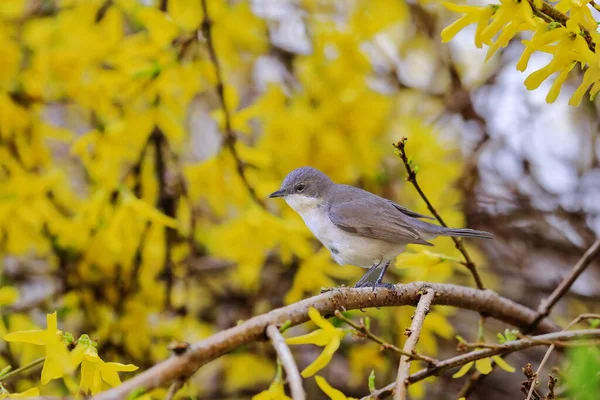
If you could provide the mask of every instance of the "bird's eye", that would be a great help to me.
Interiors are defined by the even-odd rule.
[[[295,186],[295,191],[299,193],[303,191],[304,191],[305,187],[305,184],[301,183],[300,183],[296,185]]]

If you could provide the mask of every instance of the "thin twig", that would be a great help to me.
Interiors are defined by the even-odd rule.
[[[322,315],[332,315],[337,309],[350,310],[377,307],[415,305],[420,295],[421,288],[427,286],[436,292],[433,304],[453,306],[477,312],[482,312],[491,317],[521,328],[528,327],[535,316],[535,311],[518,304],[491,291],[485,291],[457,285],[435,283],[414,282],[410,283],[394,285],[393,289],[379,288],[338,288],[252,318],[240,324],[216,334],[206,339],[191,345],[185,353],[176,357],[171,357],[155,365],[119,386],[97,395],[96,399],[126,398],[134,389],[148,391],[158,387],[167,386],[175,380],[190,376],[201,366],[244,345],[263,339],[266,327],[271,324],[279,326],[285,323],[294,326],[309,320],[308,313],[310,307],[314,307]],[[546,319],[539,324],[538,332],[554,332],[561,329]]]
[[[431,203],[421,188],[416,177],[417,173],[412,166],[410,161],[405,151],[405,143],[408,139],[404,137],[401,140],[394,144],[394,146],[398,151],[398,153],[405,166],[408,176],[407,180],[413,185],[427,206],[429,210],[440,224],[445,227],[449,227],[448,226]],[[456,247],[464,257],[465,261],[465,265],[472,275],[475,281],[477,288],[481,290],[485,290],[485,287],[477,270],[476,266],[465,247],[461,238],[455,237],[451,237]]]
[[[404,352],[410,354],[414,352],[419,339],[422,327],[426,317],[430,310],[430,307],[434,299],[435,293],[431,288],[424,288],[420,299],[414,314],[410,328],[405,333],[408,337],[403,348]],[[410,374],[411,357],[401,356],[398,370],[394,400],[405,400],[407,396],[408,383],[407,379]]]
[[[600,338],[600,329],[587,329],[583,330],[561,332],[556,332],[517,340],[504,343],[501,348],[476,350],[468,353],[456,356],[446,360],[440,361],[436,367],[426,368],[419,371],[411,375],[407,379],[408,383],[411,384],[425,379],[431,376],[438,375],[446,370],[464,365],[470,362],[500,354],[509,354],[521,350],[532,347],[544,345],[541,341],[564,341]],[[389,396],[396,387],[396,381],[378,390],[363,398],[362,400],[375,399],[381,399]],[[588,342],[579,342],[579,346],[586,346]]]
[[[532,321],[531,325],[522,332],[528,334],[535,330],[542,320],[549,315],[554,306],[569,290],[572,285],[578,277],[590,264],[593,260],[600,252],[600,239],[598,239],[584,254],[572,269],[570,274],[564,278],[558,286],[549,297],[541,302],[537,312],[536,318]],[[477,371],[472,374],[472,376],[465,383],[459,392],[458,397],[466,397],[474,386],[484,375]],[[495,368],[495,364],[492,360],[492,367]]]
[[[5,382],[18,375],[28,370],[43,364],[46,359],[45,357],[41,357],[23,366],[11,371],[0,377],[0,382],[4,383]]]
[[[417,359],[432,365],[435,365],[439,360],[416,352],[408,353],[394,345],[385,341],[378,336],[372,333],[370,329],[365,326],[361,321],[360,325],[355,323],[351,320],[343,315],[339,310],[336,310],[334,315],[338,318],[356,330],[361,336],[365,337],[374,342],[381,345],[382,349],[388,349],[412,359]]]
[[[177,380],[176,380],[172,383],[166,396],[165,395],[165,400],[172,400],[178,391],[183,387],[184,381],[184,380],[179,379]]]
[[[289,384],[290,390],[293,400],[303,400],[307,398],[302,383],[302,379],[291,352],[279,330],[275,325],[269,325],[266,330],[267,337],[269,337],[283,367],[286,373],[286,377]]]
[[[554,343],[548,349],[534,374],[534,378],[531,384],[526,400],[530,400],[533,394],[536,384],[537,376],[538,378],[540,372],[547,361],[550,355],[556,346]],[[563,330],[563,332],[569,330],[571,327],[584,320],[593,319],[600,319],[600,314],[582,314],[569,323]]]
[[[569,275],[565,277],[549,297],[543,300],[538,308],[538,314],[532,324],[534,328],[538,323],[549,314],[556,303],[568,292],[575,281],[585,270],[600,253],[600,239],[597,239],[572,269]]]
[[[205,37],[211,62],[215,70],[216,82],[216,89],[223,113],[225,128],[225,133],[224,144],[230,151],[236,163],[236,169],[238,174],[251,197],[256,203],[264,209],[266,209],[265,205],[262,200],[258,197],[255,190],[250,184],[246,176],[244,163],[240,158],[235,146],[237,139],[233,130],[231,120],[231,110],[228,109],[225,94],[225,85],[220,61],[216,52],[212,35],[212,23],[208,9],[207,0],[201,0],[204,17],[201,26],[204,37]]]

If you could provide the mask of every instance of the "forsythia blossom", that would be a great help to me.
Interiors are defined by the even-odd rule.
[[[46,357],[44,363],[41,376],[41,384],[47,384],[50,380],[60,378],[66,373],[70,373],[72,369],[69,359],[66,343],[62,340],[63,336],[62,332],[57,328],[57,313],[47,314],[47,328],[44,330],[35,330],[14,332],[4,335],[4,339],[8,342],[19,342],[45,346]]]
[[[81,370],[80,391],[85,394],[97,394],[103,390],[103,381],[112,387],[120,385],[121,383],[117,372],[125,371],[129,372],[137,370],[137,366],[130,364],[124,364],[112,362],[106,362],[101,359],[93,342],[85,335],[81,336],[76,347],[71,354],[71,359],[74,366],[81,364]]]
[[[477,24],[475,35],[475,45],[480,48],[483,43],[489,46],[487,58],[491,57],[498,49],[506,47],[511,39],[521,31],[533,31],[532,39],[522,41],[526,46],[517,65],[517,70],[524,71],[532,54],[537,51],[552,54],[551,62],[528,76],[525,81],[525,85],[528,90],[536,89],[553,74],[558,73],[545,100],[550,104],[557,99],[562,86],[577,63],[587,67],[583,80],[571,98],[569,104],[575,106],[580,104],[585,93],[591,86],[589,98],[593,99],[600,90],[600,59],[597,54],[600,35],[597,31],[597,24],[589,7],[590,0],[561,0],[555,6],[557,11],[568,15],[566,20],[545,20],[535,15],[531,3],[525,0],[500,0],[500,4],[481,7],[456,5],[451,3],[443,3],[450,10],[464,15],[441,32],[443,42],[448,42],[461,30],[471,24]],[[540,9],[545,4],[540,0],[533,2],[533,8]]]
[[[319,376],[315,376],[315,379],[319,388],[329,396],[331,400],[354,400],[354,398],[349,397],[345,396],[342,392],[330,386],[328,382],[323,377]]]
[[[323,318],[315,308],[311,307],[308,314],[310,318],[320,329],[305,335],[286,339],[287,344],[313,344],[325,347],[322,353],[307,367],[300,373],[305,378],[313,375],[324,367],[330,362],[333,355],[340,345],[341,338],[345,335],[345,331],[340,328],[336,328],[328,321]]]

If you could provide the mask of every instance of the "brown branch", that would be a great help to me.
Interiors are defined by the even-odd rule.
[[[549,297],[543,300],[538,308],[538,314],[532,324],[533,329],[544,318],[549,315],[552,309],[559,300],[568,292],[575,281],[585,270],[600,253],[600,239],[597,239],[594,243],[585,253],[572,269],[569,275],[565,277]]]
[[[531,333],[545,317],[547,317],[554,306],[569,290],[573,283],[578,277],[590,264],[593,260],[600,252],[600,239],[598,239],[584,254],[572,269],[570,274],[562,280],[557,288],[553,291],[549,297],[540,303],[536,317],[530,326],[526,328],[523,332],[527,334]],[[459,392],[457,397],[466,397],[477,383],[481,379],[486,376],[477,371],[472,374],[472,375],[465,383]],[[495,368],[495,364],[492,360],[492,367]]]
[[[269,325],[266,330],[266,334],[271,341],[276,351],[280,361],[286,373],[286,377],[289,383],[291,395],[293,400],[302,400],[306,399],[306,394],[302,385],[302,379],[291,352],[278,328],[274,325]]]
[[[426,204],[428,209],[442,226],[447,227],[447,225],[437,211],[433,206],[421,188],[416,177],[417,173],[412,166],[410,161],[405,152],[405,145],[407,138],[403,137],[402,139],[393,145],[397,150],[399,155],[405,166],[408,176],[407,180],[413,185],[423,200]],[[457,237],[451,237],[456,247],[461,253],[465,260],[465,265],[472,275],[478,289],[485,290],[485,287],[477,270],[476,266],[465,247],[461,239]]]
[[[482,291],[477,289],[448,284],[415,282],[407,284],[398,284],[391,290],[384,288],[337,288],[313,297],[250,319],[243,323],[214,335],[193,345],[182,355],[170,357],[119,386],[98,395],[97,399],[125,398],[132,391],[146,391],[165,386],[177,379],[184,379],[190,376],[201,366],[239,347],[265,338],[264,332],[267,326],[272,324],[279,326],[289,320],[289,325],[294,326],[308,321],[308,309],[313,306],[323,315],[332,315],[337,310],[348,310],[378,307],[416,305],[423,287],[431,288],[436,294],[433,305],[446,305],[487,314],[490,317],[521,328],[529,326],[535,317],[535,311],[518,304],[491,291]],[[536,331],[541,332],[553,332],[561,329],[549,321],[542,321]]]
[[[359,336],[362,336],[376,343],[381,345],[382,349],[391,350],[401,355],[403,355],[411,359],[415,359],[423,361],[429,364],[434,364],[438,362],[438,360],[415,352],[408,353],[394,345],[385,341],[371,332],[371,330],[361,321],[360,326],[348,318],[347,318],[338,310],[335,311],[335,316],[356,330]]]
[[[424,321],[429,311],[436,292],[429,288],[425,288],[415,311],[411,325],[409,329],[405,333],[408,337],[403,348],[404,352],[411,354],[415,351]],[[411,359],[405,355],[401,356],[398,370],[394,400],[405,400],[407,396],[408,383],[407,379],[410,374]]]
[[[500,354],[504,355],[528,348],[542,345],[547,341],[564,341],[600,338],[600,329],[589,329],[564,332],[557,332],[531,337],[521,339],[505,343],[501,348],[476,350],[468,353],[456,356],[438,363],[437,367],[425,368],[409,376],[407,380],[411,384],[425,379],[431,376],[438,375],[446,370],[464,365],[470,362]],[[396,381],[372,393],[368,396],[363,398],[363,400],[372,399],[381,399],[390,395],[396,386]],[[587,342],[581,342],[580,346],[586,346]]]
[[[158,184],[158,189],[157,208],[170,218],[176,218],[176,199],[170,192],[167,187],[167,164],[164,152],[167,151],[164,147],[168,147],[168,141],[160,128],[155,127],[151,135],[150,139],[154,146],[155,166],[155,173]],[[172,251],[175,241],[177,232],[174,228],[167,227],[165,230],[165,249],[163,270],[161,276],[165,282],[165,303],[164,305],[167,310],[171,309],[171,301],[174,282],[174,268],[172,258]],[[140,242],[140,248],[144,245]]]
[[[556,346],[556,344],[552,344],[548,349],[534,374],[534,378],[531,384],[526,400],[530,400],[533,394],[536,384],[537,376],[538,378],[540,372],[547,361],[550,355]],[[582,314],[568,324],[563,330],[563,332],[569,330],[571,327],[584,320],[593,319],[600,319],[600,314]],[[552,380],[549,381],[552,382]]]
[[[167,394],[165,397],[165,400],[172,400],[175,396],[178,391],[183,387],[184,381],[182,380],[175,380],[171,385]]]
[[[230,110],[228,109],[224,91],[225,86],[222,71],[221,64],[215,49],[212,34],[212,23],[208,9],[207,0],[201,0],[204,17],[201,26],[202,31],[206,41],[211,62],[215,70],[216,82],[216,90],[221,106],[223,114],[225,126],[225,133],[224,144],[230,151],[236,163],[236,169],[238,174],[251,197],[256,203],[264,209],[266,209],[265,205],[262,200],[258,197],[254,188],[250,184],[246,176],[244,163],[240,158],[235,146],[237,139],[232,127]]]

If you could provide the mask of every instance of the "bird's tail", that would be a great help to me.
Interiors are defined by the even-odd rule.
[[[480,238],[487,239],[492,239],[494,234],[484,231],[477,230],[462,228],[448,228],[444,229],[441,235],[445,236],[464,237]]]

